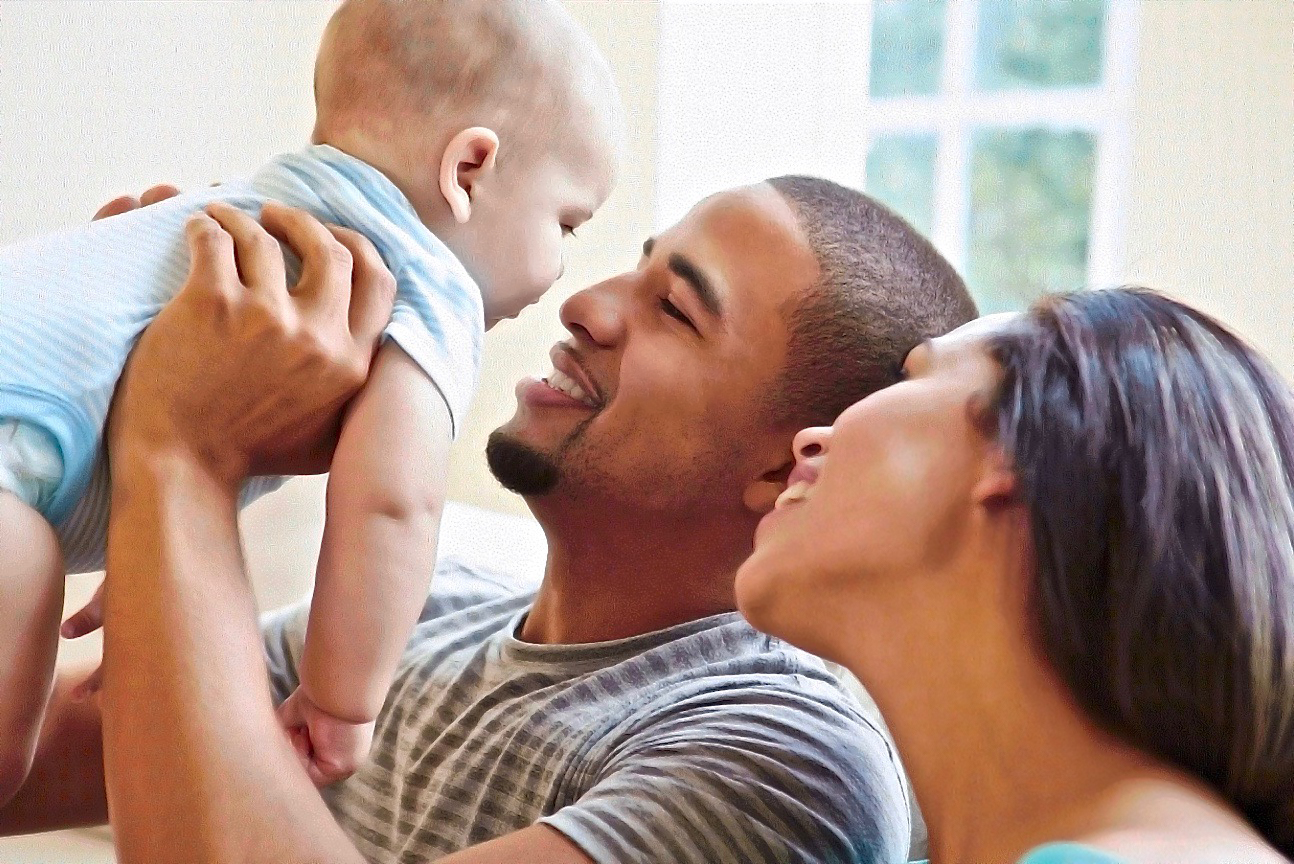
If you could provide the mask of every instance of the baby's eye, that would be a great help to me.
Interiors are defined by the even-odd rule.
[[[561,227],[562,233],[564,237],[576,237],[576,230],[574,227],[567,225],[562,225]]]

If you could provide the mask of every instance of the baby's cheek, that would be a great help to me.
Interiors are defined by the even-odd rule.
[[[562,252],[560,247],[556,250],[547,250],[545,254],[534,257],[530,275],[530,283],[535,289],[536,297],[549,289],[563,275],[564,265]]]

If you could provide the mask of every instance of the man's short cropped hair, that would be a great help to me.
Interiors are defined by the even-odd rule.
[[[766,181],[790,204],[821,270],[816,284],[789,314],[790,332],[787,363],[769,404],[772,421],[800,426],[829,425],[847,406],[896,381],[906,353],[924,340],[944,334],[977,317],[977,309],[962,278],[930,242],[901,217],[867,195],[825,179],[803,176],[783,176]]]

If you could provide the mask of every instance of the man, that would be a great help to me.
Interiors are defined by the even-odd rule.
[[[750,550],[754,526],[785,486],[792,434],[803,426],[830,422],[843,407],[892,380],[907,348],[973,317],[974,308],[954,271],[910,227],[860,194],[810,178],[783,178],[713,197],[647,245],[638,269],[574,295],[560,313],[572,337],[552,350],[556,374],[520,385],[518,414],[491,438],[488,456],[496,477],[524,496],[546,533],[550,552],[543,583],[532,597],[448,567],[438,578],[379,723],[373,759],[356,776],[325,792],[344,838],[276,730],[253,626],[230,497],[250,463],[270,471],[315,439],[293,423],[337,402],[363,340],[324,320],[325,339],[278,335],[263,322],[269,308],[297,332],[321,318],[283,290],[216,334],[183,305],[142,341],[119,400],[113,452],[115,496],[106,607],[104,734],[109,798],[124,860],[255,861],[443,860],[455,864],[528,861],[900,861],[907,849],[907,808],[889,745],[813,659],[754,632],[733,614],[732,573]],[[99,718],[60,684],[33,774],[5,817],[14,829],[103,818],[103,803],[93,746]],[[293,684],[304,618],[300,611],[274,617],[266,631],[271,687],[280,698]],[[247,384],[228,394],[201,386],[186,371],[216,364]],[[291,447],[239,419],[260,410],[275,418]],[[201,424],[171,406],[196,390],[207,405]],[[255,223],[224,226],[242,247],[256,248]],[[214,254],[196,257],[194,282],[212,281]],[[282,276],[256,279],[241,267],[257,297]],[[293,374],[311,363],[335,376]]]

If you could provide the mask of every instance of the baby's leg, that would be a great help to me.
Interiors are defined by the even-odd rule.
[[[29,770],[52,686],[65,579],[59,547],[52,527],[39,513],[10,492],[0,489],[0,806],[7,802],[21,785]]]

